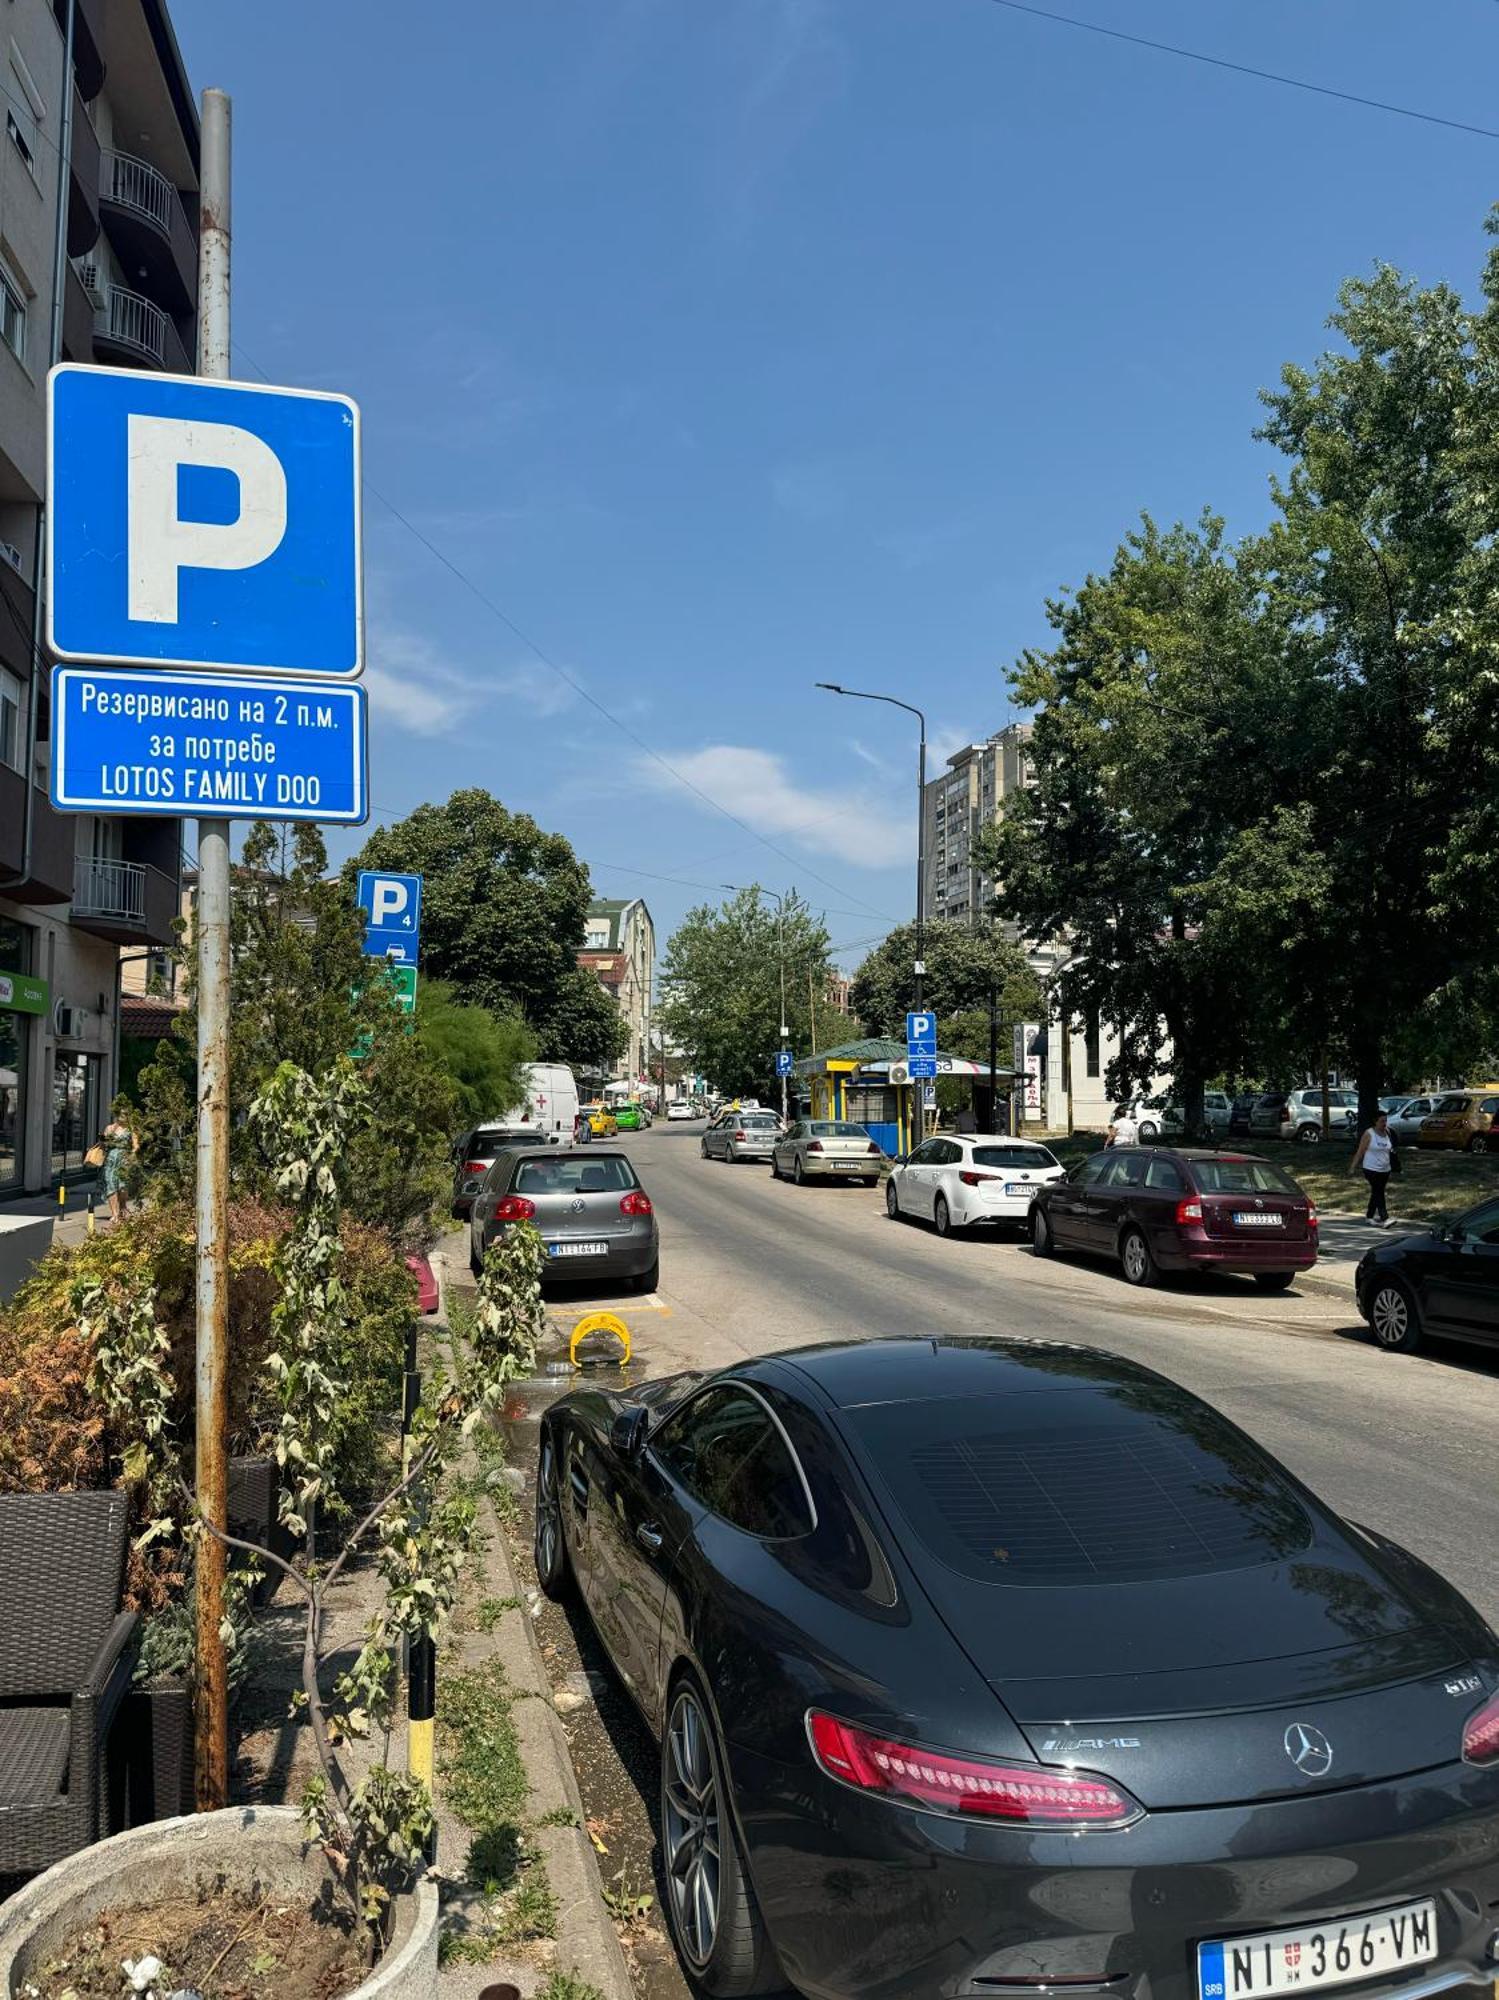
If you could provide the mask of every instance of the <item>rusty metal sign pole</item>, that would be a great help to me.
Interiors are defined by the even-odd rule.
[[[226,1526],[228,1397],[227,1347],[230,940],[230,821],[202,818],[198,823],[198,891],[195,926],[198,960],[198,1105],[196,1171],[196,1494],[204,1520],[222,1530]],[[223,379],[230,374],[230,100],[224,92],[208,88],[202,98],[198,374]],[[199,1811],[221,1808],[228,1802],[227,1657],[221,1635],[226,1557],[222,1543],[206,1533],[199,1540],[196,1569],[196,1798]]]

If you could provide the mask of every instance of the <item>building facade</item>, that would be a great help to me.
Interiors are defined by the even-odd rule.
[[[580,968],[591,971],[617,1004],[628,1033],[628,1042],[614,1069],[614,1078],[643,1086],[648,1079],[655,951],[655,933],[652,919],[643,899],[603,900],[591,902],[585,923],[585,942],[577,957]]]
[[[165,950],[179,906],[180,821],[54,813],[47,801],[50,720],[47,660],[40,651],[42,509],[45,495],[45,381],[54,348],[64,360],[192,373],[196,349],[198,125],[192,94],[163,0],[73,0],[73,74],[64,78],[67,0],[9,0],[4,12],[6,129],[0,147],[0,1196],[41,1189],[80,1170],[118,1084],[121,955]],[[60,206],[64,209],[65,255],[60,273],[54,255]],[[59,277],[61,309],[54,341],[53,302]]]
[[[946,772],[926,784],[923,799],[925,870],[925,905],[928,916],[964,923],[984,921],[990,913],[994,894],[994,882],[974,865],[974,849],[979,834],[1001,818],[1006,802],[1029,782],[1027,748],[1033,725],[1020,721],[948,758]]]

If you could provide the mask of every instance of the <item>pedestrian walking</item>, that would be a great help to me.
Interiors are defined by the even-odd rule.
[[[1381,1110],[1372,1125],[1363,1132],[1350,1167],[1350,1173],[1362,1169],[1370,1190],[1366,1219],[1382,1229],[1389,1225],[1385,1193],[1392,1174],[1399,1170],[1394,1141],[1388,1130],[1388,1114]]]
[[[1125,1146],[1137,1144],[1138,1139],[1138,1126],[1130,1106],[1124,1105],[1115,1109],[1106,1142],[1108,1146]]]
[[[117,1099],[112,1109],[110,1121],[96,1143],[102,1150],[101,1186],[107,1200],[111,1222],[117,1224],[123,1221],[128,1211],[128,1195],[123,1181],[127,1162],[139,1149],[138,1138],[128,1120],[129,1107],[123,1099]]]

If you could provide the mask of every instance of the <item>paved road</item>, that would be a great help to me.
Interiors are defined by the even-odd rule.
[[[625,1142],[657,1207],[662,1234],[662,1289],[654,1302],[621,1298],[645,1372],[730,1363],[741,1356],[813,1341],[913,1332],[1018,1334],[1104,1346],[1160,1368],[1226,1411],[1339,1508],[1410,1545],[1460,1583],[1491,1619],[1499,1620],[1499,1362],[1461,1348],[1403,1357],[1382,1355],[1336,1292],[1308,1289],[1270,1300],[1241,1280],[1179,1281],[1142,1295],[1104,1266],[1034,1258],[1026,1245],[989,1236],[943,1241],[921,1226],[889,1222],[876,1192],[843,1186],[797,1188],[772,1181],[768,1169],[701,1160],[698,1128],[658,1126]],[[555,1302],[558,1321],[610,1298],[581,1293]]]
[[[662,1290],[651,1300],[575,1287],[551,1300],[551,1316],[564,1333],[582,1313],[607,1304],[628,1319],[636,1347],[635,1378],[820,1340],[900,1333],[991,1332],[1082,1342],[1124,1352],[1181,1380],[1234,1417],[1336,1505],[1415,1548],[1460,1583],[1491,1618],[1499,1618],[1498,1364],[1465,1349],[1394,1358],[1377,1352],[1335,1284],[1268,1299],[1240,1280],[1181,1281],[1142,1295],[1105,1267],[1033,1258],[1025,1245],[992,1237],[941,1241],[922,1227],[888,1221],[880,1193],[841,1186],[799,1189],[771,1181],[768,1170],[700,1160],[700,1128],[660,1127],[624,1140],[656,1205],[662,1233]],[[557,1690],[590,1824],[606,1849],[599,1864],[623,1902],[651,1889],[660,1898],[656,1747],[611,1672],[584,1615],[545,1605],[538,1628],[549,1673]],[[626,1933],[642,2000],[692,2000],[655,1911]],[[535,1414],[567,1382],[545,1379],[519,1398],[509,1440],[518,1464],[534,1463]],[[466,1247],[456,1235],[448,1245],[448,1271],[465,1274]]]

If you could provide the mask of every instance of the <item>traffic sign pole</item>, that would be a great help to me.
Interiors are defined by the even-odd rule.
[[[196,1494],[203,1521],[222,1534],[227,1524],[227,1233],[229,1111],[228,1092],[230,820],[209,817],[198,821],[198,891],[195,925],[198,959],[198,1110],[196,1172]],[[199,293],[199,375],[226,379],[230,372],[230,99],[220,90],[207,89],[202,101]],[[196,1797],[199,1810],[215,1810],[228,1804],[227,1671],[221,1628],[227,1551],[216,1534],[201,1534],[196,1557]]]

